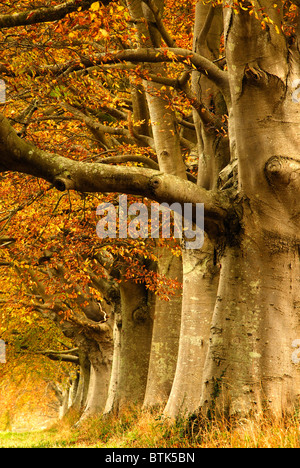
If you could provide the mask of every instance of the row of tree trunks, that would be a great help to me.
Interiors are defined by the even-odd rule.
[[[299,112],[282,86],[289,74],[297,73],[297,69],[279,68],[285,48],[280,37],[276,38],[278,59],[272,70],[274,54],[258,24],[249,14],[234,15],[232,9],[224,13],[227,64],[230,70],[232,102],[225,102],[216,86],[210,87],[206,78],[193,73],[193,92],[204,101],[213,100],[215,108],[222,116],[224,104],[228,106],[230,143],[213,133],[199,117],[199,113],[194,112],[200,158],[198,184],[210,188],[217,188],[219,171],[237,157],[240,189],[241,230],[230,229],[226,239],[206,239],[202,251],[182,251],[183,289],[180,320],[179,315],[179,297],[164,305],[157,300],[142,323],[136,323],[132,316],[133,310],[141,303],[142,291],[135,292],[126,285],[121,285],[122,307],[122,326],[117,328],[115,341],[117,361],[113,386],[118,382],[113,401],[107,409],[130,403],[149,405],[165,403],[165,415],[174,418],[180,414],[188,415],[202,408],[208,413],[246,414],[252,411],[260,412],[267,407],[275,414],[292,409],[299,395],[299,368],[291,361],[292,343],[299,335],[299,254],[297,248],[296,226],[292,217],[295,213],[299,188],[297,180],[290,181],[283,173],[282,179],[275,163],[268,166],[268,161],[276,154],[299,159],[299,147],[294,144],[295,122],[299,121]],[[170,127],[175,128],[177,118],[165,108],[164,92],[158,93],[160,85],[146,83],[145,88],[160,171],[185,178],[178,134],[170,132]],[[196,9],[195,50],[212,59],[219,46],[216,42],[217,30],[223,28],[221,10],[216,10],[212,19],[208,6],[199,2]],[[251,31],[262,37],[260,68],[254,60],[258,53],[251,46]],[[127,2],[129,10],[135,21],[143,17],[142,1]],[[179,270],[179,263],[164,254],[160,264],[161,271]],[[280,126],[284,115],[289,116],[294,126],[286,125],[284,133]],[[264,80],[269,75],[268,87],[256,85],[257,79]],[[210,21],[215,25],[205,33],[202,26]],[[144,23],[140,23],[140,36],[147,37]],[[274,99],[270,99],[270,83],[273,78]],[[288,184],[295,184],[295,200]],[[279,135],[273,145],[269,135]],[[275,108],[278,119],[272,118]],[[239,40],[243,47],[235,47]]]
[[[182,300],[181,289],[171,296],[168,302],[162,300],[158,297],[155,298],[154,308],[153,327],[150,356],[145,396],[143,405],[146,407],[156,406],[158,405],[162,406],[166,404],[170,393],[175,373],[177,361],[181,319]],[[161,249],[158,264],[158,273],[172,279],[182,282],[182,259],[176,256],[168,249]]]
[[[83,412],[81,420],[93,414],[107,414],[121,410],[130,405],[149,407],[160,404],[166,404],[173,382],[176,365],[180,330],[181,308],[181,290],[176,290],[168,302],[146,290],[144,286],[131,281],[123,281],[120,285],[120,301],[107,324],[107,332],[85,331],[76,332],[72,329],[72,335],[78,345],[82,355],[80,362],[80,379],[73,398],[64,399],[64,407],[63,414],[70,407]],[[160,249],[158,273],[163,274],[168,278],[178,281],[182,280],[182,263],[181,258],[176,256],[168,249]]]

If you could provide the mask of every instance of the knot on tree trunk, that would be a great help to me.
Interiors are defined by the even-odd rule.
[[[53,182],[54,185],[57,190],[62,191],[70,190],[75,188],[75,184],[71,177],[70,173],[68,171],[64,171],[64,172],[57,176],[55,178]]]
[[[161,181],[159,177],[157,176],[153,177],[152,177],[149,182],[149,186],[151,193],[155,194],[157,190],[160,186],[161,185]]]
[[[135,323],[144,323],[147,319],[149,315],[149,313],[148,308],[146,304],[142,304],[134,310],[132,314],[132,318]]]
[[[292,186],[294,190],[296,187],[300,188],[300,161],[296,160],[292,158],[281,156],[272,156],[267,162],[265,166],[265,174],[269,184],[270,185],[280,188],[283,186]]]

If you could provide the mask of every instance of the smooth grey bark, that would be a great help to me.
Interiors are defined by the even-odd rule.
[[[256,235],[255,240],[246,239],[237,247],[227,248],[222,262],[221,277],[217,302],[212,323],[212,331],[208,356],[204,372],[204,385],[201,405],[211,412],[233,414],[261,413],[266,409],[280,417],[283,411],[292,412],[299,397],[299,367],[292,362],[293,340],[300,334],[299,317],[299,257],[291,245],[272,246],[273,241],[269,240],[269,245],[262,243],[258,247]]]
[[[108,324],[107,326],[107,331],[99,336],[95,334],[93,343],[91,340],[88,346],[88,354],[91,365],[89,386],[85,408],[81,420],[93,414],[103,412],[107,400],[111,371],[113,352],[112,330]]]
[[[113,340],[114,346],[112,362],[112,366],[107,398],[105,406],[103,413],[108,414],[118,410],[119,406],[118,401],[119,396],[118,389],[120,381],[120,372],[121,350],[121,338],[122,318],[121,311],[119,306],[114,315]]]
[[[79,375],[79,379],[77,388],[76,393],[72,402],[72,408],[79,412],[82,412],[86,404],[87,397],[90,380],[90,362],[86,354],[79,350],[79,358],[80,364]]]
[[[143,401],[146,387],[148,371],[153,322],[151,300],[143,285],[134,283],[133,281],[124,281],[120,283],[121,303],[121,317],[116,318],[120,320],[116,325],[119,336],[115,344],[119,347],[118,364],[119,364],[115,404],[114,409],[118,410],[132,404],[137,405],[141,405]]]
[[[178,351],[181,318],[182,298],[182,292],[180,288],[174,295],[170,295],[168,303],[158,297],[155,298],[154,311],[154,317],[152,339],[146,391],[143,405],[144,407],[162,405],[166,403],[170,393],[175,373]],[[182,258],[176,256],[169,250],[165,248],[158,248],[158,273],[172,279],[182,282]]]
[[[172,388],[164,413],[168,417],[174,419],[179,415],[185,416],[196,411],[200,405],[203,372],[203,368],[207,353],[210,335],[211,321],[213,314],[219,278],[219,268],[216,263],[216,248],[213,242],[206,236],[203,248],[199,251],[189,251],[183,248],[183,291],[181,329],[177,366]],[[215,105],[215,115],[220,116],[224,113],[226,107],[223,96],[217,86],[210,82],[208,78],[195,71],[192,73],[191,86],[192,94],[199,103],[193,110],[193,115],[197,138],[198,158],[198,185],[212,189],[217,188],[219,171],[228,163],[228,151],[223,151],[227,143],[217,130],[212,127],[212,123],[207,118],[203,118],[203,105],[208,110],[210,106]],[[199,2],[196,6],[196,10],[194,34],[194,51],[212,60],[218,57],[219,51],[219,39],[222,28],[222,17],[220,9]]]
[[[144,85],[151,123],[154,142],[160,170],[165,173],[174,174],[186,180],[186,169],[183,160],[181,151],[179,135],[176,131],[176,119],[175,112],[167,107],[170,96],[169,91],[162,91],[162,85],[152,82],[144,81]],[[138,26],[138,35],[140,47],[137,52],[141,51],[144,46],[153,47],[160,46],[161,38],[159,32],[156,28],[152,28],[153,15],[147,5],[140,0],[132,2],[128,0],[127,5],[132,18],[137,22],[146,19],[148,26],[148,31],[142,21]],[[151,74],[157,72],[165,74],[163,67],[152,64],[147,65]],[[164,1],[156,1],[155,4],[157,9],[162,11]]]
[[[208,189],[217,189],[219,176],[220,171],[228,164],[230,159],[229,142],[227,137],[223,135],[219,128],[214,128],[213,124],[203,120],[202,113],[194,109],[193,114],[195,127],[197,134],[197,145],[199,156],[197,184]],[[221,6],[215,7],[210,4],[205,4],[199,1],[196,6],[195,15],[194,38],[193,51],[212,61],[217,60],[219,56],[220,44],[220,39],[223,29],[223,12]],[[222,93],[214,82],[213,84],[205,75],[195,71],[192,74],[191,89],[196,98],[200,102],[208,109],[214,107],[214,115],[222,122],[223,115],[227,113],[227,107],[230,103],[227,99],[227,106]]]
[[[261,413],[266,410],[278,416],[294,410],[299,400],[299,368],[291,360],[293,339],[299,335],[299,215],[296,207],[299,196],[299,107],[292,100],[291,82],[299,72],[299,51],[291,47],[291,60],[286,60],[287,46],[284,36],[271,30],[272,41],[268,41],[258,22],[242,11],[235,15],[229,10],[224,18],[227,29],[226,55],[229,70],[237,157],[239,162],[239,183],[241,202],[243,208],[242,229],[238,236],[228,241],[221,259],[221,276],[212,325],[212,332],[208,356],[205,368],[202,406],[210,412],[236,414]],[[270,12],[271,4],[265,1],[265,9]]]
[[[167,417],[174,419],[180,415],[185,416],[191,414],[199,408],[204,364],[207,355],[212,317],[219,277],[219,269],[214,263],[214,254],[212,245],[207,238],[202,250],[183,250],[183,290],[181,326],[177,364],[172,389],[164,413]]]

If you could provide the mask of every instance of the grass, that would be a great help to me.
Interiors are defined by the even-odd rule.
[[[163,418],[159,410],[146,410],[131,409],[122,412],[119,416],[101,417],[93,417],[83,421],[78,429],[74,426],[77,416],[73,414],[46,430],[20,433],[4,432],[0,433],[0,448],[300,448],[300,417],[286,418],[276,422],[271,420],[266,417],[258,421],[247,419],[232,422],[216,420],[202,420],[195,418],[187,423],[186,421],[178,421],[172,424]]]

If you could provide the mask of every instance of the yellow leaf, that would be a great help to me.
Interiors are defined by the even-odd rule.
[[[275,24],[275,29],[278,35],[279,33],[280,35],[280,30],[278,26],[276,25]]]
[[[91,5],[90,10],[93,11],[98,11],[100,8],[100,2],[95,2]]]
[[[99,31],[103,37],[108,37],[109,35],[109,33],[104,29],[99,29]]]

